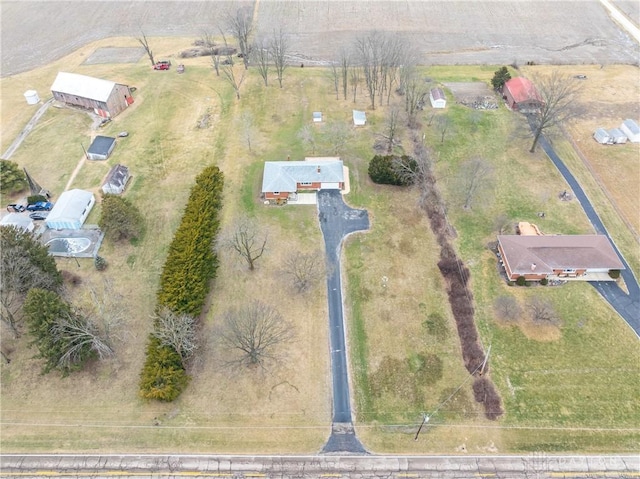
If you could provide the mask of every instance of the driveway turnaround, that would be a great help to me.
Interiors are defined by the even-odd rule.
[[[324,239],[327,262],[327,279],[330,337],[333,396],[332,433],[322,452],[327,453],[367,453],[356,436],[353,428],[350,402],[348,369],[343,311],[340,262],[340,248],[343,240],[348,234],[369,229],[369,219],[366,211],[353,209],[347,206],[338,190],[320,190],[317,195],[320,224]]]
[[[580,203],[597,234],[607,235],[625,268],[621,273],[629,293],[624,292],[616,282],[590,282],[605,299],[631,327],[639,338],[640,336],[640,286],[629,265],[613,241],[587,196],[575,178],[553,149],[547,139],[541,136],[539,141],[540,145],[570,186],[576,198]]]

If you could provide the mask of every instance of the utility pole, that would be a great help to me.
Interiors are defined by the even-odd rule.
[[[424,413],[423,414],[423,420],[421,424],[418,429],[414,438],[414,442],[418,440],[418,437],[424,425],[429,422],[430,418],[430,416]]]

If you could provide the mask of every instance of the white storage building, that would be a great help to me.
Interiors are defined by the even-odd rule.
[[[353,110],[352,112],[353,118],[354,126],[364,126],[366,123],[366,112],[364,111]]]
[[[612,141],[608,131],[606,129],[602,128],[597,128],[595,131],[593,136],[596,141],[601,144],[608,144],[612,143]]]
[[[620,129],[628,138],[632,143],[640,143],[640,128],[636,122],[632,119],[627,119],[622,122]]]
[[[610,142],[614,144],[623,144],[627,142],[627,135],[619,129],[618,128],[614,128],[608,131],[608,133],[611,141]]]
[[[48,228],[57,230],[66,229],[72,229],[76,230],[81,228],[95,203],[95,198],[92,192],[78,189],[73,189],[62,193],[47,217],[44,222]]]
[[[32,232],[35,227],[34,223],[30,217],[26,214],[14,213],[9,213],[0,220],[0,226],[12,226],[18,229],[28,232]]]
[[[446,107],[446,97],[443,90],[440,88],[434,88],[430,90],[430,102],[433,108],[441,109]]]

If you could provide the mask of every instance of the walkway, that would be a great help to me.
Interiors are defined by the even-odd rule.
[[[640,338],[640,286],[630,267],[610,236],[608,232],[585,193],[575,178],[555,152],[545,137],[541,135],[539,144],[566,180],[586,214],[597,234],[601,234],[608,237],[625,268],[621,273],[630,294],[623,291],[616,282],[590,282],[596,289],[622,317]]]
[[[328,272],[327,280],[333,396],[333,404],[332,433],[323,450],[326,453],[367,453],[355,435],[353,427],[350,402],[348,368],[343,311],[340,260],[340,249],[343,239],[350,233],[369,229],[369,221],[367,211],[349,208],[344,202],[339,190],[320,190],[317,195],[320,225],[324,238]]]

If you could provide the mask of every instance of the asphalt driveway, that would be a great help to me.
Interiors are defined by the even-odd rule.
[[[367,211],[350,208],[344,203],[341,193],[337,190],[320,190],[317,195],[317,200],[320,224],[324,239],[328,271],[327,278],[332,376],[333,396],[333,423],[332,434],[323,452],[340,452],[365,453],[364,449],[356,437],[352,425],[352,417],[350,403],[349,383],[343,310],[340,261],[340,248],[343,240],[348,234],[369,229],[369,220]]]

